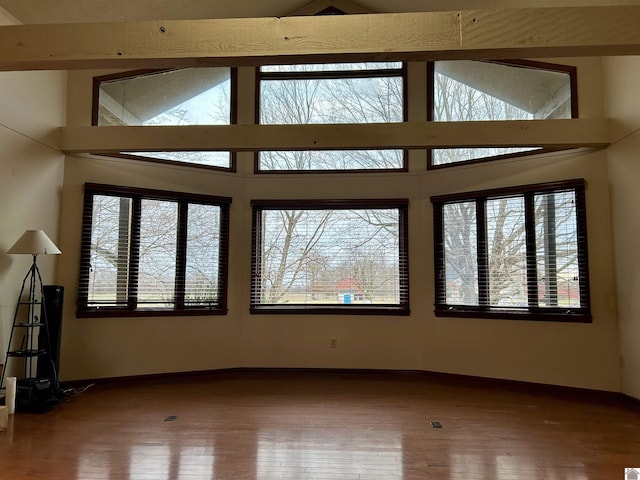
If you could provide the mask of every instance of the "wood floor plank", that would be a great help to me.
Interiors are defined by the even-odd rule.
[[[623,478],[624,468],[640,465],[640,405],[616,397],[514,385],[505,385],[419,375],[271,372],[241,372],[98,384],[45,414],[18,413],[10,417],[8,429],[0,434],[0,479],[24,480],[198,480],[209,479],[258,480],[285,479],[351,480],[486,479],[508,480],[549,479],[577,480]],[[431,422],[440,422],[442,428],[433,428]]]

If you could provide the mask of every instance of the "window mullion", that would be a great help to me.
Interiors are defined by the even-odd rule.
[[[544,235],[543,240],[544,244],[545,266],[545,295],[548,301],[551,306],[558,306],[558,291],[556,237],[555,195],[546,193],[543,197],[544,205]]]
[[[85,195],[83,210],[83,217],[82,240],[80,269],[79,282],[80,287],[78,293],[78,305],[86,309],[89,301],[89,291],[90,273],[92,268],[91,261],[91,249],[92,227],[95,220],[93,211],[94,201],[94,194],[89,195]]]
[[[539,306],[538,301],[538,285],[537,276],[536,253],[535,224],[535,213],[534,194],[530,192],[524,195],[525,203],[525,223],[526,245],[526,263],[528,308],[536,308]]]
[[[227,302],[226,287],[228,284],[229,262],[229,205],[220,206],[220,229],[219,252],[218,275],[219,276],[217,297],[218,301],[218,308],[226,310],[227,308]]]
[[[580,308],[585,311],[590,311],[590,305],[589,274],[588,259],[587,236],[586,213],[586,201],[585,197],[584,186],[576,187],[575,193],[576,211],[576,215],[578,238],[578,254],[580,301]]]
[[[264,220],[263,217],[263,209],[258,207],[253,209],[252,232],[252,241],[254,242],[255,246],[252,251],[252,267],[250,300],[250,304],[252,307],[261,303],[262,287],[263,282],[262,275],[262,254],[264,229],[262,224]]]
[[[118,220],[118,241],[116,267],[117,271],[116,276],[116,302],[121,304],[128,303],[129,299],[129,287],[130,279],[129,275],[130,269],[129,259],[130,237],[132,233],[130,228],[131,214],[131,203],[129,197],[119,197]]]
[[[402,305],[409,305],[409,278],[408,251],[409,247],[408,242],[408,211],[405,209],[398,211],[398,225],[399,247],[398,255],[399,275],[399,300]]]
[[[139,264],[140,262],[140,240],[141,218],[141,206],[142,202],[140,196],[132,197],[131,231],[130,254],[129,286],[128,309],[133,310],[137,308],[138,298]]]
[[[444,241],[444,216],[443,211],[444,207],[444,203],[433,203],[434,229],[435,261],[434,269],[435,277],[436,296],[435,301],[436,309],[444,307],[447,303],[446,298],[445,248]]]
[[[186,266],[188,217],[188,203],[185,201],[180,201],[178,207],[178,220],[176,258],[175,284],[174,297],[174,308],[179,309],[183,309],[185,305]]]
[[[486,198],[480,198],[476,200],[477,244],[478,281],[478,305],[484,309],[488,309],[490,303],[489,286],[490,274],[488,264],[487,230],[486,221]]]
[[[346,78],[365,79],[373,78],[400,77],[403,75],[403,67],[398,68],[361,70],[334,70],[330,71],[326,70],[296,71],[272,71],[266,72],[260,71],[259,79],[262,81],[277,81],[300,80],[338,80]]]

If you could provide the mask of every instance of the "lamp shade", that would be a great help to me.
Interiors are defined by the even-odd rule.
[[[7,252],[9,254],[29,254],[33,255],[44,254],[60,254],[62,253],[54,243],[49,238],[43,230],[27,230],[15,243]]]

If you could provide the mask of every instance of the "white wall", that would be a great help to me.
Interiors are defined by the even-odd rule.
[[[618,57],[605,59],[607,114],[615,121],[614,134],[615,142],[608,150],[613,225],[617,292],[617,308],[619,324],[623,392],[640,400],[640,256],[637,249],[640,244],[640,216],[638,210],[640,203],[640,189],[637,185],[640,181],[640,109],[640,57]]]
[[[253,155],[242,152],[236,174],[209,172],[198,169],[121,160],[69,156],[66,161],[61,236],[61,249],[71,252],[79,252],[83,182],[95,182],[232,196],[229,307],[228,316],[186,317],[76,319],[74,314],[79,255],[64,259],[58,277],[66,289],[61,375],[64,380],[237,367],[290,367],[420,369],[618,391],[620,387],[608,176],[606,151],[568,153],[497,162],[426,172],[426,154],[417,150],[410,155],[410,172],[399,174],[349,174],[305,176],[253,175]],[[430,195],[576,178],[586,178],[593,324],[444,318],[433,317],[433,240]],[[348,198],[409,197],[410,237],[411,316],[405,317],[312,315],[249,315],[251,213],[250,199],[286,198]],[[601,60],[577,58],[581,117],[603,117]],[[102,72],[70,72],[68,125],[88,125],[90,121],[91,77]],[[410,119],[424,120],[424,65],[410,65]],[[240,122],[249,122],[253,117],[252,69],[243,68],[239,77],[241,105]],[[329,349],[329,337],[338,337],[338,349]]]
[[[0,349],[3,363],[18,294],[23,278],[31,263],[31,257],[23,255],[8,255],[4,253],[20,236],[26,229],[44,229],[55,243],[58,237],[64,157],[57,149],[55,139],[55,128],[65,125],[66,111],[66,72],[8,72],[0,74],[0,144],[3,148],[0,154],[0,245]],[[55,256],[41,256],[38,261],[45,284],[54,282]],[[14,21],[0,9],[0,24],[10,24]]]

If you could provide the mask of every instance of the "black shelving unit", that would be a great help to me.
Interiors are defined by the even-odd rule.
[[[45,412],[52,408],[58,401],[58,376],[54,365],[49,342],[47,315],[43,285],[34,254],[34,261],[23,281],[16,308],[4,364],[4,368],[0,377],[0,392],[5,397],[6,389],[4,381],[9,371],[17,375],[16,402],[16,411]],[[47,370],[47,376],[43,377],[38,376],[38,363],[43,361],[51,363],[52,367]]]

